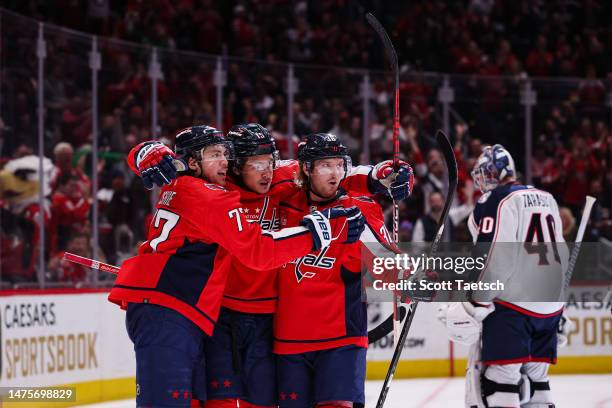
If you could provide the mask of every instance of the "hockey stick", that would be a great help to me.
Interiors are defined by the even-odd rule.
[[[120,269],[119,267],[77,255],[69,252],[65,252],[63,257],[63,261],[64,260],[85,266],[90,268],[107,272],[114,274],[118,274]]]
[[[368,22],[378,35],[382,41],[386,55],[394,77],[394,99],[393,122],[393,167],[396,172],[399,168],[399,129],[400,123],[399,114],[399,71],[397,54],[391,41],[385,29],[373,14],[367,13],[365,17]],[[399,300],[394,299],[393,320],[394,343],[397,343],[398,337],[398,332],[401,320],[400,316],[401,312],[401,306]],[[393,240],[396,245],[399,241],[399,203],[393,202]]]
[[[455,159],[453,148],[447,136],[440,129],[436,134],[436,139],[446,162],[449,180],[449,187],[443,211],[439,220],[437,233],[430,247],[429,255],[435,253],[439,245],[444,230],[444,226],[453,200],[458,181],[458,174],[456,158]],[[404,323],[400,334],[399,341],[396,345],[394,351],[376,406],[376,408],[383,408],[384,403],[400,358],[403,348],[405,342],[418,305],[418,301],[414,301],[408,307],[408,315]]]
[[[578,256],[586,227],[590,218],[590,214],[593,206],[596,200],[593,196],[586,196],[586,200],[581,217],[579,226],[575,240],[575,244],[572,250],[568,263],[568,269],[566,271],[562,294],[566,300],[570,283]]]

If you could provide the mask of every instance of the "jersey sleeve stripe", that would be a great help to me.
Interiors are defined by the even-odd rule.
[[[278,241],[291,238],[305,234],[309,234],[311,232],[305,227],[300,227],[295,227],[285,228],[279,231],[262,231],[262,235],[270,236],[276,241]]]

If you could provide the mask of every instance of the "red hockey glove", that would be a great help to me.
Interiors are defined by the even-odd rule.
[[[169,183],[177,177],[177,171],[182,169],[177,169],[176,164],[177,159],[175,153],[169,148],[162,143],[153,141],[154,142],[144,142],[138,145],[131,150],[128,156],[128,163],[132,169],[136,173],[142,178],[145,188],[152,189],[153,185],[162,186]]]
[[[400,160],[398,170],[394,171],[393,161],[387,160],[375,165],[370,176],[374,193],[388,194],[396,203],[410,196],[414,183],[414,177],[412,167],[407,163]]]

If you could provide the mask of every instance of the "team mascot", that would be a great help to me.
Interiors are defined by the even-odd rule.
[[[0,172],[0,187],[1,237],[0,243],[1,247],[0,259],[2,268],[0,278],[4,281],[9,281],[13,283],[32,282],[36,280],[35,269],[40,239],[40,229],[38,223],[38,216],[40,210],[39,195],[40,178],[39,173],[39,158],[33,154],[7,161]],[[45,229],[48,225],[50,217],[50,207],[48,198],[51,194],[50,179],[51,173],[54,167],[50,159],[43,157],[44,189],[44,211]]]

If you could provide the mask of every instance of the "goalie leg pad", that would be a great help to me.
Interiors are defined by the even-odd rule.
[[[485,405],[482,399],[481,386],[482,364],[480,360],[481,347],[480,346],[480,340],[471,345],[468,354],[468,360],[466,377],[465,398],[465,408],[485,408]]]
[[[522,370],[529,383],[529,397],[521,407],[530,408],[554,408],[554,404],[552,400],[552,395],[549,383],[548,373],[549,363],[530,362],[523,365]]]
[[[491,365],[486,368],[481,378],[481,386],[483,399],[487,407],[514,407],[518,408],[520,405],[521,372],[520,374],[521,364],[508,364],[506,365]]]

